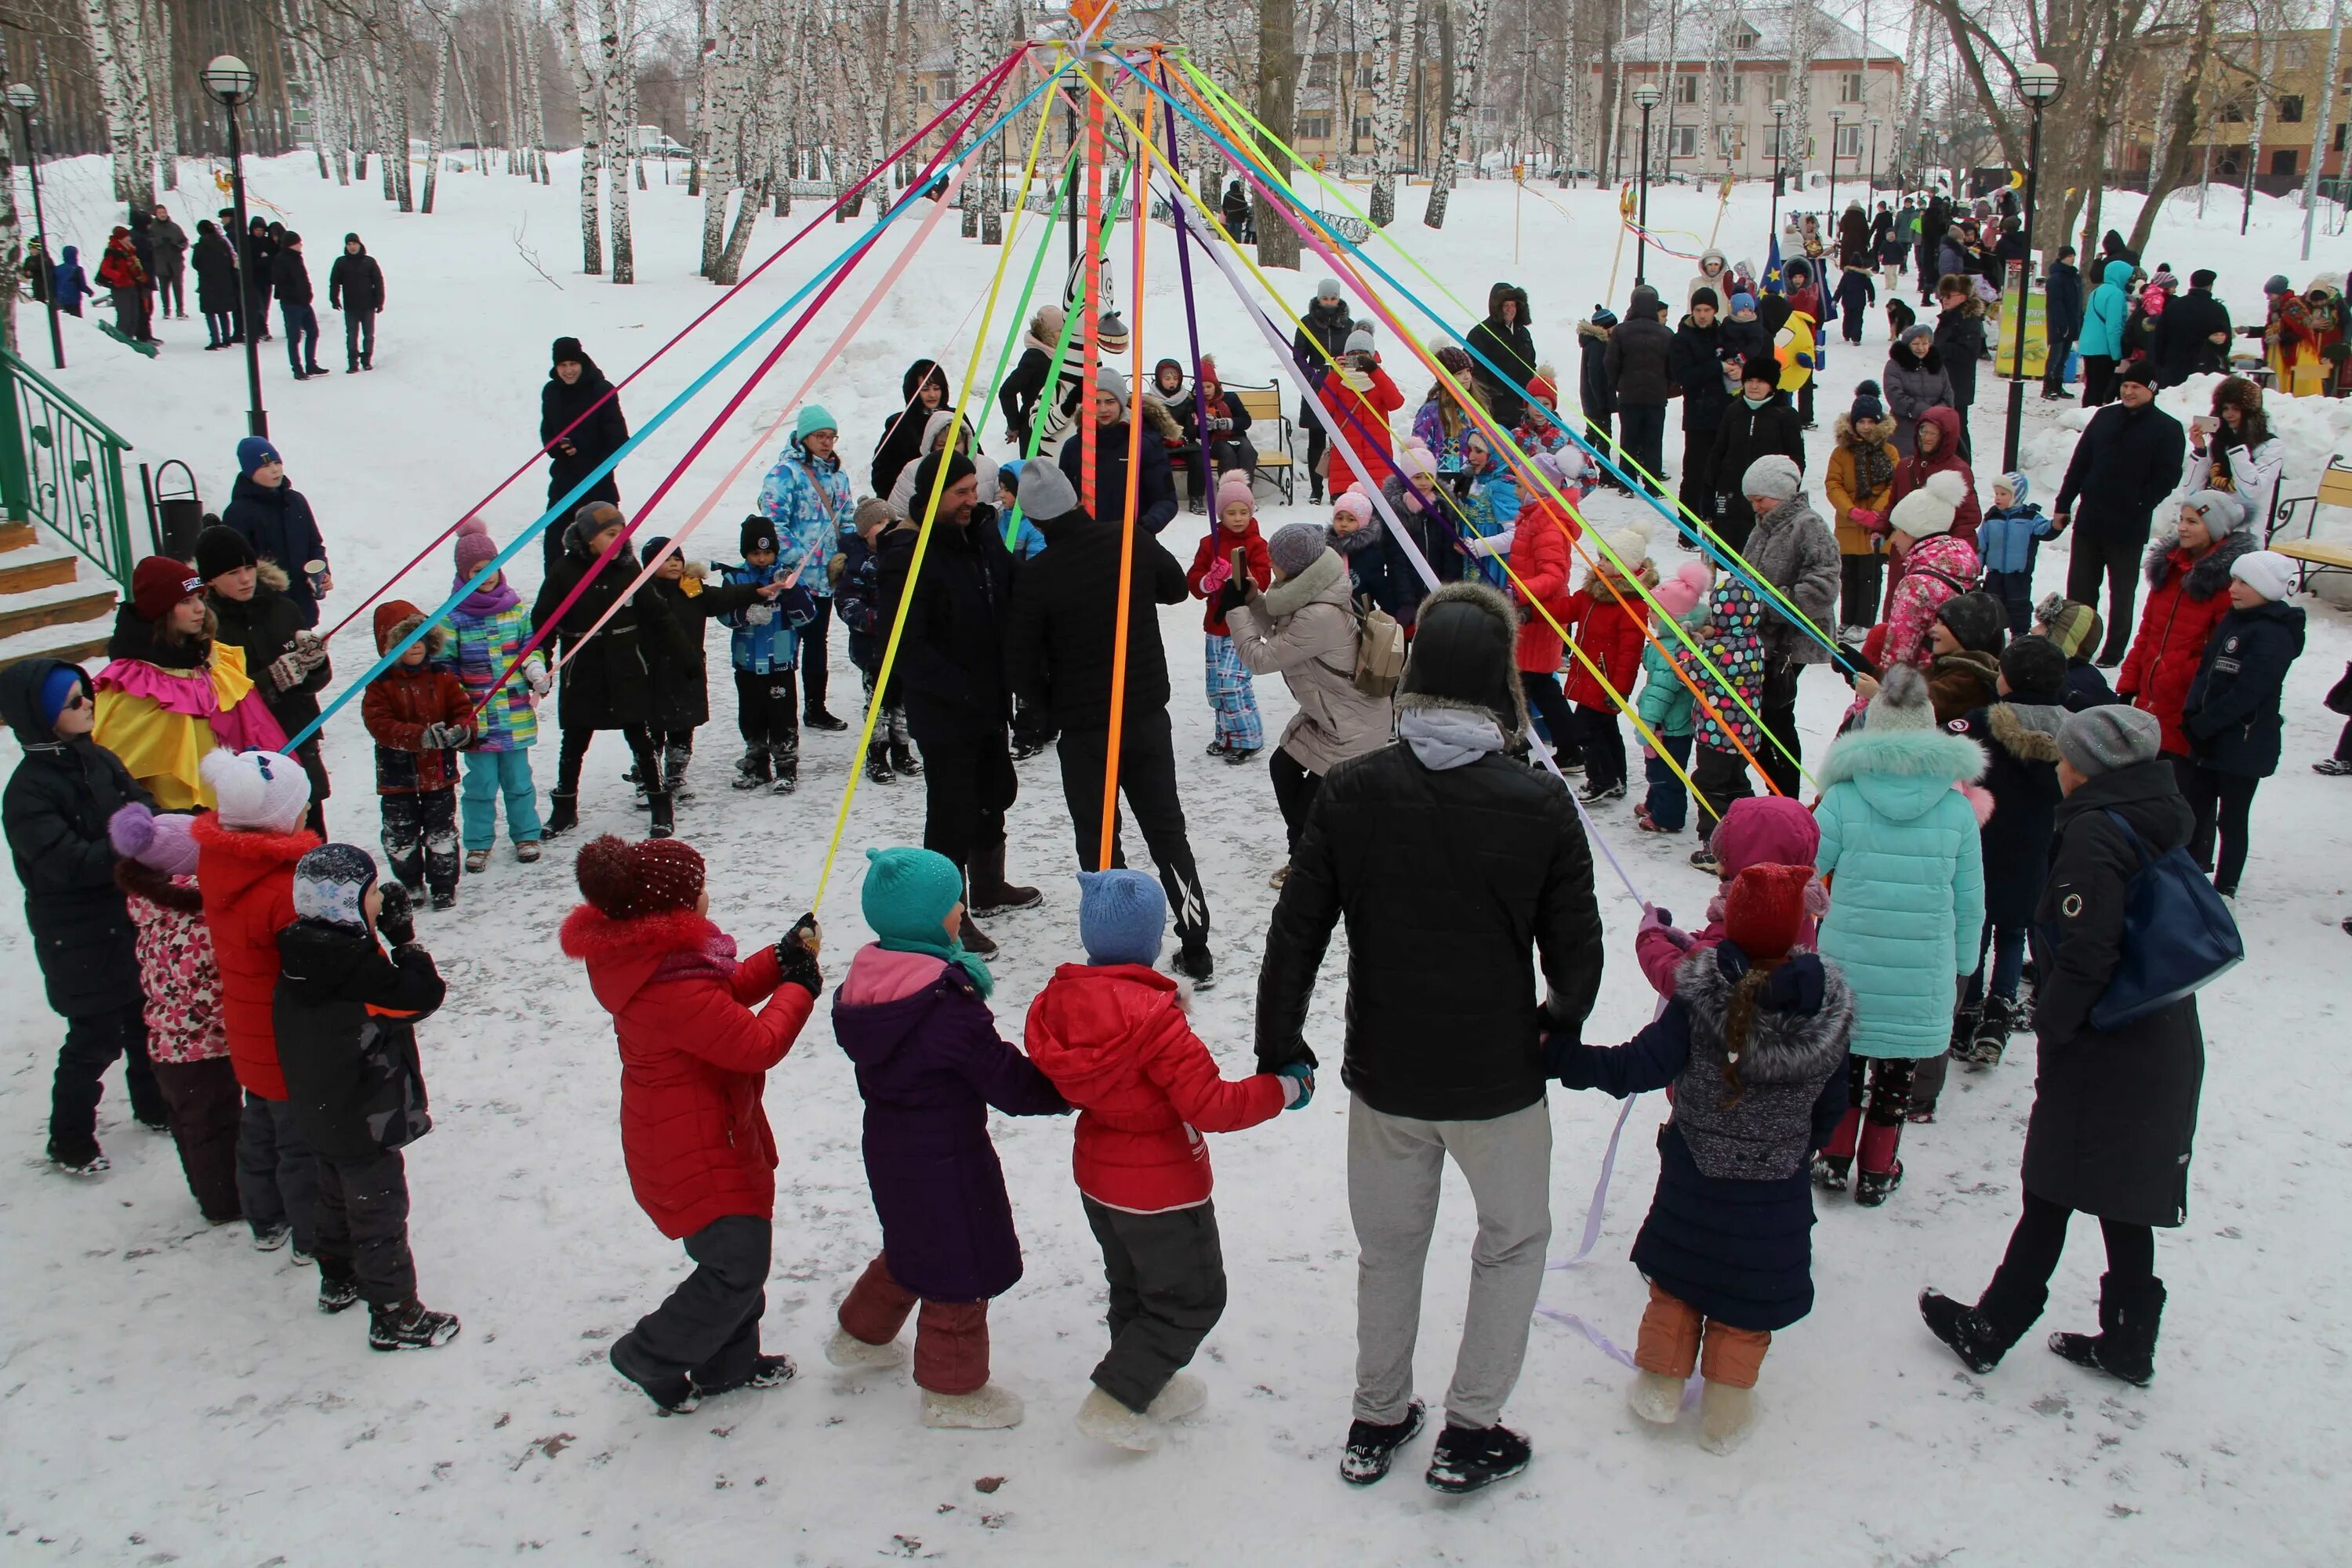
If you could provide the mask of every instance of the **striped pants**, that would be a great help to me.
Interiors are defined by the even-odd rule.
[[[1204,637],[1206,695],[1215,716],[1217,743],[1229,752],[1253,752],[1264,746],[1264,731],[1250,672],[1240,661],[1229,637],[1210,633]]]

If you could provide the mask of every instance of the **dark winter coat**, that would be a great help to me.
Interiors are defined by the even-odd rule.
[[[550,470],[548,505],[554,506],[594,469],[626,443],[630,434],[618,395],[605,376],[583,353],[579,381],[567,384],[551,370],[543,386],[540,441],[549,449]],[[551,573],[563,552],[562,535],[572,513],[590,501],[619,502],[615,473],[608,472],[583,493],[543,531],[543,563]]]
[[[1517,427],[1525,416],[1525,397],[1518,389],[1532,380],[1537,371],[1537,358],[1530,330],[1531,323],[1526,289],[1499,282],[1490,289],[1488,316],[1469,331],[1466,340],[1472,358],[1473,384],[1496,422],[1506,430]],[[1501,307],[1507,300],[1517,303],[1517,320],[1507,326],[1501,320]]]
[[[677,629],[677,647],[660,649],[664,655],[654,662],[654,727],[673,731],[695,729],[709,721],[707,625],[711,619],[738,611],[758,601],[758,583],[727,584],[709,577],[701,581],[699,593],[688,595],[678,582],[657,576],[649,583],[645,593],[660,598]]]
[[[2150,546],[2144,563],[2144,578],[2148,589],[2137,632],[2116,679],[2116,689],[2136,706],[2158,717],[2164,752],[2189,756],[2192,748],[2181,727],[2184,710],[2213,631],[2231,611],[2228,587],[2234,561],[2256,548],[2242,528],[2227,534],[2201,555],[2190,557],[2167,531]]]
[[[888,497],[902,468],[923,456],[923,438],[930,413],[919,400],[919,392],[927,380],[936,384],[942,395],[941,409],[951,406],[952,394],[945,373],[935,361],[926,358],[914,361],[902,376],[902,408],[884,422],[870,468],[874,495]]]
[[[189,263],[195,275],[198,309],[204,314],[226,314],[236,312],[239,307],[236,255],[227,242],[215,234],[202,234],[195,239]]]
[[[962,968],[925,953],[892,952],[872,944],[858,952],[834,1002],[834,1034],[853,1063],[865,1108],[862,1152],[891,1275],[905,1289],[927,1300],[949,1302],[983,1301],[1010,1289],[1023,1275],[1020,1247],[999,1162],[986,1125],[990,1108],[1009,1115],[1055,1115],[1070,1109],[1043,1073],[1015,1047],[998,1036],[993,1016]]]
[[[1923,355],[1915,355],[1900,341],[1892,347],[1881,378],[1888,412],[1897,420],[1894,440],[1899,453],[1906,458],[1915,454],[1916,423],[1928,408],[1939,406],[1957,407],[1956,396],[1941,352],[1932,343]]]
[[[276,988],[273,1014],[279,1058],[298,1127],[313,1152],[329,1159],[358,1161],[412,1143],[432,1128],[414,1026],[439,1007],[446,991],[428,952],[412,942],[385,954],[373,933],[324,921],[300,920],[278,934],[282,969]]]
[[[248,476],[240,474],[232,486],[230,500],[220,514],[221,521],[245,537],[260,559],[281,566],[287,577],[285,597],[295,606],[302,629],[316,627],[319,607],[307,563],[327,558],[322,537],[309,501],[284,477],[275,489],[262,487]],[[248,671],[259,679],[260,668],[248,663]]]
[[[1663,406],[1671,397],[1675,380],[1674,366],[1675,332],[1657,319],[1654,293],[1651,293],[1647,310],[1643,310],[1643,290],[1637,290],[1630,315],[1612,329],[1603,361],[1619,406]]]
[[[999,390],[999,404],[1006,420],[1008,436],[1015,455],[1025,454],[1029,449],[1034,426],[1041,412],[1040,406],[1053,357],[1049,352],[1032,343],[1024,347],[1020,359]]]
[[[278,689],[269,667],[296,647],[296,633],[305,629],[299,606],[286,591],[289,576],[277,564],[262,565],[252,598],[240,602],[213,591],[206,595],[217,623],[216,642],[242,648],[246,668],[271,715],[289,737],[298,733],[320,717],[318,696],[332,680],[331,661],[325,659],[292,687]],[[310,779],[314,802],[330,797],[330,783],[314,739],[297,753]]]
[[[2168,302],[2154,326],[2148,347],[2149,359],[2162,386],[2178,386],[2193,374],[2222,372],[2226,367],[2233,325],[2229,310],[2206,289],[2192,288]],[[2213,333],[2221,333],[2224,341],[2218,344],[2210,340]]]
[[[265,312],[271,292],[275,258],[278,252],[278,246],[265,230],[257,232],[249,228],[244,242],[245,278],[251,302],[257,311]]]
[[[863,536],[851,530],[840,535],[839,569],[834,583],[835,613],[845,629],[848,655],[855,668],[870,674],[878,672],[888,632],[888,623],[883,619],[879,557]]]
[[[26,922],[51,1008],[65,1017],[84,1016],[137,1005],[142,995],[133,926],[113,873],[116,858],[106,827],[112,814],[126,803],[154,804],[114,755],[87,737],[61,741],[41,717],[38,700],[41,684],[61,662],[36,657],[0,669],[0,718],[15,731],[25,755],[0,795],[0,817],[25,901]],[[84,700],[96,700],[88,677],[81,678]]]
[[[977,737],[1010,723],[1011,709],[1004,651],[1015,567],[994,508],[976,504],[966,528],[936,521],[894,665],[894,681],[903,695],[911,729],[919,742],[928,736],[940,739]],[[897,527],[877,539],[882,626],[893,624],[908,581],[919,532]]]
[[[2281,757],[2283,684],[2289,668],[2304,648],[2305,615],[2300,607],[2266,601],[2251,609],[2232,609],[2209,637],[2200,668],[2186,700],[2181,726],[2193,755],[2201,765],[2223,773],[2259,778],[2275,773]]]
[[[314,300],[314,291],[303,253],[291,247],[278,249],[271,261],[271,284],[273,292],[281,305],[308,305]]]
[[[1577,324],[1577,335],[1580,355],[1579,403],[1589,422],[1604,428],[1615,410],[1614,390],[1605,363],[1612,329],[1618,323],[1613,312],[1597,311],[1592,319]]]
[[[2121,960],[2129,880],[2143,860],[2106,811],[2123,816],[2151,857],[2187,843],[2193,819],[2168,761],[2162,757],[2099,775],[2080,786],[2057,807],[2052,867],[2030,937],[2037,973],[2032,1022],[2039,1040],[2036,1089],[2023,1154],[2022,1184],[2034,1196],[2101,1218],[2166,1227],[2185,1223],[2189,1172],[2204,1064],[2201,1027],[2193,994],[2115,1032],[2095,1030],[2087,1020]]]
[[[1683,429],[1710,435],[1717,429],[1732,393],[1726,387],[1722,366],[1723,330],[1720,321],[1703,328],[1686,318],[1675,333],[1670,374],[1684,404]]]
[[[1728,312],[1729,302],[1727,298],[1725,312],[1717,318],[1720,354],[1723,359],[1738,359],[1743,364],[1749,358],[1760,356],[1769,357],[1773,353],[1772,332],[1767,329],[1760,317],[1743,321],[1732,318]]]
[[[2114,703],[2117,700],[2105,674],[2089,658],[2075,658],[2069,660],[2063,705],[2069,712],[2079,712],[2089,708]]]
[[[1808,1157],[1827,1142],[1847,1106],[1846,1061],[1855,1001],[1840,971],[1810,953],[1794,955],[1777,968],[1752,1016],[1737,1099],[1723,1079],[1725,1013],[1747,958],[1728,942],[1688,953],[1675,969],[1675,991],[1660,1017],[1622,1047],[1594,1047],[1562,1037],[1553,1049],[1562,1084],[1570,1089],[1599,1088],[1619,1099],[1672,1086],[1674,1111],[1659,1131],[1660,1173],[1652,1206],[1633,1244],[1632,1259],[1645,1278],[1705,1314],[1736,1328],[1772,1332],[1801,1320],[1812,1307],[1810,1232],[1814,1223]]]
[[[1717,490],[1743,503],[1739,485],[1748,467],[1760,457],[1776,454],[1790,458],[1802,470],[1805,466],[1801,417],[1786,393],[1777,392],[1761,407],[1750,407],[1744,396],[1732,396],[1727,403],[1715,439],[1715,483]]]
[[[763,946],[738,963],[734,942],[691,910],[615,921],[581,904],[563,921],[560,940],[564,954],[584,963],[593,995],[611,1016],[620,1058],[620,1138],[633,1194],[664,1236],[682,1239],[723,1216],[773,1217],[776,1147],[762,1103],[764,1075],[785,1057],[814,1008],[815,994],[801,984],[782,983],[773,945]]]
[[[456,747],[426,746],[424,731],[433,724],[469,725],[473,721],[472,706],[457,676],[446,668],[396,663],[368,683],[362,699],[362,720],[374,743],[376,789],[380,795],[424,794],[454,789],[460,779]],[[396,639],[379,628],[379,657]]]
[[[354,315],[373,314],[383,310],[387,296],[380,264],[362,248],[357,255],[346,251],[336,258],[330,269],[330,307]]]
[[[1178,503],[1166,447],[1148,431],[1139,444],[1136,514],[1146,532],[1158,535],[1176,515]],[[1107,521],[1123,517],[1127,502],[1129,424],[1124,419],[1116,424],[1097,426],[1096,513]],[[1083,447],[1081,428],[1064,443],[1057,458],[1059,467],[1084,500],[1082,480]]]
[[[1973,710],[1964,719],[1964,733],[1984,746],[1989,766],[1980,784],[1992,799],[1992,813],[1980,828],[1987,921],[1996,925],[2021,929],[2032,920],[2047,875],[2054,812],[2062,797],[2055,769],[2059,755],[2055,735],[2067,712],[2061,707],[2006,700]]]
[[[154,268],[159,278],[174,278],[182,274],[191,241],[187,231],[171,218],[150,219],[149,241]]]
[[[698,656],[701,648],[690,646],[661,595],[640,592],[583,645],[580,641],[634,581],[639,569],[631,553],[624,550],[597,574],[558,623],[556,636],[567,655],[559,676],[559,718],[563,729],[608,730],[656,721],[656,668],[664,660]],[[597,558],[566,529],[566,551],[542,585],[532,610],[533,626],[545,626],[564,597],[587,576]]]
[[[1441,584],[1463,576],[1467,562],[1454,545],[1454,523],[1449,521],[1453,501],[1444,489],[1423,492],[1402,477],[1392,477],[1382,485],[1383,495]],[[1415,625],[1420,605],[1430,590],[1405,548],[1381,518],[1381,549],[1385,564],[1379,577],[1388,595],[1375,601],[1407,628]],[[1408,492],[1421,506],[1409,504]]]
[[[1294,360],[1303,366],[1321,367],[1343,354],[1346,342],[1356,326],[1345,300],[1327,310],[1318,300],[1311,300],[1300,315],[1301,326],[1294,332],[1292,349]]]
[[[2181,480],[2187,445],[2181,424],[2152,402],[2136,410],[2118,402],[2099,408],[2079,437],[2053,508],[2053,515],[2068,515],[2077,531],[2107,542],[2137,542],[2148,538],[2155,509]]]
[[[1425,768],[1408,745],[1395,742],[1333,767],[1324,777],[1273,914],[1258,984],[1256,1042],[1261,1070],[1314,1058],[1303,1037],[1310,995],[1335,926],[1348,922],[1346,1028],[1342,1082],[1383,1114],[1426,1120],[1489,1120],[1541,1101],[1546,1076],[1538,1019],[1548,1006],[1552,1029],[1578,1032],[1596,996],[1602,964],[1601,931],[1592,888],[1591,855],[1563,784],[1497,752],[1444,771]],[[1550,998],[1538,995],[1531,945]]]
[[[2080,331],[2084,301],[2082,276],[2076,265],[2067,262],[2055,262],[2048,269],[2045,281],[2045,317],[2048,338],[2053,342],[2074,339]]]
[[[1846,333],[1852,341],[1860,341],[1864,312],[1876,301],[1877,290],[1870,272],[1861,266],[1857,265],[1847,268],[1842,273],[1832,297],[1841,312]]]
[[[1060,519],[1038,521],[1048,547],[1019,570],[1004,636],[1004,667],[1013,691],[1026,702],[1048,710],[1060,729],[1076,731],[1101,731],[1108,727],[1121,542],[1119,529],[1075,511]],[[1155,538],[1137,534],[1131,572],[1125,710],[1131,723],[1139,712],[1164,710],[1171,696],[1157,606],[1183,603],[1189,596],[1184,568]]]
[[[1935,325],[1933,341],[1951,385],[1954,407],[1965,410],[1973,404],[1979,368],[1987,350],[1986,317],[1970,302],[1941,311]]]

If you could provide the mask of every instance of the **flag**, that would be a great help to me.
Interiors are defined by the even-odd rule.
[[[1776,233],[1769,239],[1766,269],[1761,281],[1765,291],[1774,294],[1785,294],[1781,255]]]

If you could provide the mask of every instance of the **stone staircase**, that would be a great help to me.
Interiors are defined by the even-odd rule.
[[[0,668],[28,658],[47,657],[79,663],[101,654],[110,634],[119,591],[91,563],[31,521],[0,521]]]

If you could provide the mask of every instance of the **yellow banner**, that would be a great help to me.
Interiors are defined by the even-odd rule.
[[[2008,287],[2005,290],[1999,322],[1994,358],[1996,375],[2006,378],[2017,375],[2017,310],[2024,311],[2024,376],[2037,379],[2045,374],[2048,346],[2044,296],[2029,290],[2025,283],[2026,264],[2012,262],[2008,266]]]

